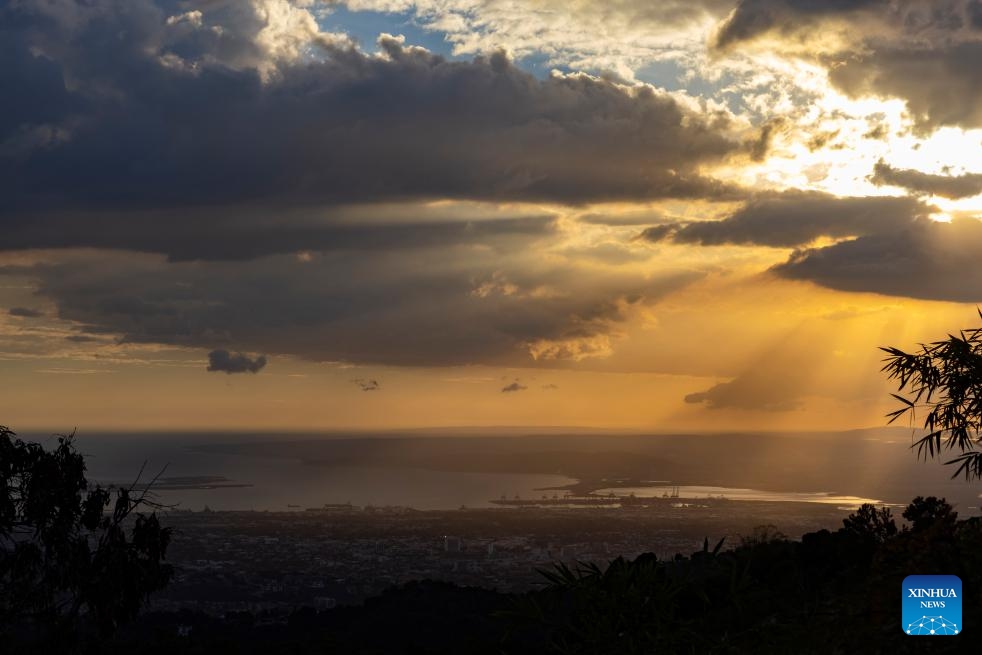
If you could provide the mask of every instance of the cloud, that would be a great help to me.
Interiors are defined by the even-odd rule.
[[[741,377],[729,382],[719,383],[704,391],[689,394],[684,397],[684,401],[689,404],[702,404],[711,409],[733,409],[775,412],[790,411],[802,406],[797,393],[790,391],[775,380],[765,386],[758,385],[756,381]]]
[[[21,307],[13,307],[8,310],[8,314],[11,316],[27,318],[38,318],[44,316],[44,313],[36,309]]]
[[[782,193],[760,194],[724,219],[711,221],[665,223],[648,228],[639,235],[640,239],[652,242],[670,241],[676,243],[711,245],[735,244],[780,247],[795,247],[810,243],[821,237],[838,238],[854,237],[893,230],[927,215],[931,208],[916,199],[904,197],[837,197],[816,192],[789,191]]]
[[[842,65],[830,71],[830,81],[851,96],[877,95],[904,99],[910,112],[922,133],[941,126],[982,127],[982,70],[976,65],[982,56],[982,40],[951,44],[944,41],[920,46],[903,44],[878,48],[867,55],[851,57]]]
[[[99,219],[68,213],[53,215],[37,221],[23,221],[4,243],[7,248],[58,248],[81,247],[112,248],[166,254],[171,261],[204,260],[248,260],[272,254],[304,252],[351,251],[387,251],[431,247],[447,247],[457,244],[512,238],[523,239],[547,235],[555,231],[555,218],[550,215],[517,216],[488,211],[472,219],[423,206],[408,205],[397,210],[390,207],[337,208],[303,211],[265,207],[193,210],[178,213],[151,211],[103,214]],[[102,229],[95,230],[87,219],[97,220]]]
[[[503,393],[509,393],[523,391],[528,389],[528,387],[522,384],[517,380],[502,388],[501,391]]]
[[[617,77],[566,73],[538,76],[523,71],[498,47],[476,47],[473,60],[441,58],[394,35],[381,35],[372,54],[318,27],[309,5],[278,0],[193,3],[94,0],[87,3],[7,3],[0,11],[0,96],[13,98],[0,106],[0,250],[45,251],[36,264],[16,268],[74,329],[131,343],[283,354],[316,361],[432,366],[478,364],[557,366],[610,356],[639,308],[701,276],[680,266],[652,276],[627,265],[633,253],[614,242],[563,254],[571,227],[554,207],[669,198],[732,198],[743,193],[707,176],[715,164],[746,155],[748,126],[721,108],[651,86],[618,84]],[[721,0],[699,4],[675,2],[652,8],[623,2],[622,10],[655,22],[672,14],[675,25],[695,25],[720,12]],[[590,3],[579,3],[583,14],[604,15]]]
[[[764,412],[787,412],[802,408],[806,397],[817,395],[848,398],[854,391],[853,385],[844,383],[843,377],[848,378],[848,373],[829,375],[823,365],[832,358],[836,347],[835,337],[830,336],[829,328],[816,321],[803,321],[783,334],[779,333],[761,345],[760,351],[752,354],[735,377],[684,397],[684,403],[703,406],[712,410],[730,410]]]
[[[88,334],[107,334],[124,343],[163,344],[194,348],[221,348],[299,357],[310,361],[413,366],[445,366],[475,364],[560,367],[588,357],[605,357],[613,351],[630,318],[665,295],[699,279],[701,274],[682,270],[651,275],[638,271],[575,266],[566,260],[540,257],[552,242],[528,238],[516,242],[487,240],[436,249],[323,252],[308,261],[291,255],[271,255],[248,262],[230,261],[169,262],[159,255],[104,251],[55,251],[43,263],[0,269],[0,274],[14,275],[34,285],[39,296],[55,305],[58,316]],[[497,279],[501,284],[490,287],[484,282]]]
[[[257,373],[266,366],[267,361],[265,356],[260,356],[253,358],[242,353],[235,353],[233,354],[226,350],[221,349],[217,349],[212,351],[208,354],[209,362],[207,369],[210,372],[223,372],[227,374],[247,373]]]
[[[982,249],[982,222],[972,218],[956,218],[950,223],[936,222],[929,219],[919,219],[906,226],[825,247],[799,250],[789,260],[773,269],[776,274],[789,279],[808,280],[829,288],[857,292],[870,292],[893,296],[975,303],[982,302],[982,263],[977,255]]]
[[[630,77],[631,71],[651,61],[679,55],[684,46],[699,46],[703,42],[705,21],[722,18],[733,6],[734,0],[660,0],[656,2],[633,0],[608,0],[600,4],[594,0],[482,0],[478,4],[471,0],[343,0],[342,4],[352,11],[407,12],[414,25],[440,34],[451,45],[455,55],[488,53],[504,48],[518,57],[542,57],[548,67],[570,66],[583,70],[606,71]]]
[[[579,221],[589,224],[616,227],[625,226],[648,225],[654,222],[665,220],[661,213],[647,209],[635,210],[622,211],[614,213],[588,213],[577,217]]]
[[[982,262],[976,253],[982,252],[982,221],[960,216],[950,223],[938,222],[929,218],[934,208],[912,197],[836,197],[812,192],[790,191],[779,194],[761,194],[722,220],[683,223],[667,223],[646,228],[639,236],[640,240],[714,246],[731,244],[794,248],[787,261],[772,268],[770,272],[787,279],[808,280],[833,289],[926,299],[982,303]],[[915,171],[885,171],[880,165],[876,175],[899,175],[905,182],[922,187],[949,183]],[[723,386],[712,397],[725,398],[733,390]],[[836,240],[833,244],[814,245],[822,238]],[[958,181],[956,189],[968,182]]]
[[[755,162],[762,162],[771,150],[776,133],[780,131],[785,125],[786,121],[781,117],[767,121],[761,128],[758,138],[752,141],[749,155],[751,160]]]
[[[857,13],[886,7],[890,4],[885,0],[740,0],[726,19],[718,26],[714,41],[715,48],[726,49],[739,43],[752,40],[767,34],[789,37],[812,30],[825,19],[840,19]]]
[[[874,184],[903,187],[917,194],[933,195],[953,199],[965,198],[982,194],[982,174],[966,173],[958,176],[929,174],[910,169],[896,169],[880,159],[874,167],[874,172],[870,179]]]
[[[46,368],[44,369],[35,369],[36,373],[56,375],[96,375],[101,374],[114,373],[115,371],[111,369],[90,369],[68,368]]]
[[[0,95],[16,99],[0,112],[0,218],[4,249],[85,246],[161,251],[178,258],[247,257],[264,253],[263,241],[276,253],[310,239],[313,248],[420,239],[445,240],[447,226],[390,226],[389,231],[336,223],[329,212],[311,213],[303,208],[454,198],[499,201],[544,201],[575,204],[613,200],[728,196],[735,191],[701,173],[702,168],[743,150],[737,127],[723,111],[702,111],[650,86],[627,87],[577,73],[540,79],[519,69],[501,51],[466,61],[451,61],[384,34],[379,41],[380,54],[366,54],[310,25],[301,15],[274,25],[270,6],[290,6],[289,15],[305,11],[282,2],[202,3],[193,17],[167,11],[167,4],[135,0],[124,10],[105,0],[77,6],[75,11],[21,4],[0,9],[0,42],[5,53]]]
[[[380,391],[380,384],[374,379],[369,379],[359,378],[351,380],[351,382],[359,387],[363,392]]]
[[[89,343],[98,341],[97,338],[85,335],[69,335],[65,337],[65,340],[75,343]]]
[[[982,72],[977,64],[982,56],[982,5],[976,0],[906,0],[902,3],[883,0],[834,0],[823,2],[808,0],[742,0],[717,30],[715,45],[718,49],[732,50],[738,47],[762,48],[808,58],[823,64],[829,69],[829,80],[841,90],[854,97],[871,95],[902,98],[921,131],[929,131],[943,125],[982,127]]]

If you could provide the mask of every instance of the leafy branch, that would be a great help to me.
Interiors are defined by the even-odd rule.
[[[982,367],[982,328],[961,330],[958,335],[949,334],[947,339],[920,345],[917,352],[909,353],[894,347],[880,347],[887,354],[882,371],[887,373],[888,379],[897,381],[899,393],[891,394],[902,405],[887,415],[891,424],[906,415],[913,423],[919,410],[926,412],[922,425],[928,433],[913,444],[919,457],[926,459],[940,457],[943,451],[959,450],[960,454],[944,463],[958,465],[953,477],[964,475],[966,479],[982,479]]]

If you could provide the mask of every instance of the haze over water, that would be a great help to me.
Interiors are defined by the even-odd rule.
[[[326,503],[444,509],[488,507],[499,497],[533,499],[565,493],[557,489],[580,482],[597,493],[659,498],[678,489],[680,502],[722,496],[730,500],[806,502],[852,507],[864,502],[904,505],[915,495],[944,495],[966,516],[977,513],[978,491],[964,480],[949,480],[951,469],[917,460],[895,429],[818,435],[628,435],[548,434],[457,436],[443,430],[438,436],[415,433],[363,435],[219,434],[119,434],[79,435],[77,445],[86,454],[90,478],[101,482],[130,483],[146,461],[142,481],[148,481],[166,465],[157,491],[159,501],[186,509],[222,509],[283,511],[319,507]],[[818,452],[841,453],[850,452],[836,469],[806,466],[788,456],[794,451],[815,464]]]

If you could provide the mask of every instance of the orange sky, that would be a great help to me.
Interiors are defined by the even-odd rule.
[[[654,430],[811,430],[878,426],[892,405],[877,346],[914,347],[975,323],[982,296],[982,99],[974,73],[982,45],[971,2],[817,4],[803,0],[619,2],[600,12],[595,3],[420,1],[190,3],[186,12],[156,0],[138,0],[132,13],[98,1],[71,11],[61,4],[25,3],[0,34],[10,51],[10,76],[0,79],[0,96],[19,98],[0,115],[0,422],[16,429],[358,429],[474,425],[575,426]]]

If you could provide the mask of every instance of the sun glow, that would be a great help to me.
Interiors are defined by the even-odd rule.
[[[936,175],[955,176],[982,172],[982,130],[947,126],[927,134],[920,133],[903,100],[869,96],[852,98],[831,87],[826,70],[806,62],[768,57],[757,57],[731,66],[750,76],[728,90],[743,93],[751,109],[768,117],[769,142],[765,158],[749,162],[746,157],[738,157],[713,169],[711,173],[730,182],[759,190],[809,189],[841,197],[904,195],[907,189],[873,182],[872,177],[876,164],[881,161],[894,168]],[[982,212],[982,195],[955,200],[925,195],[926,200],[937,207],[939,220],[949,220],[952,214]]]

